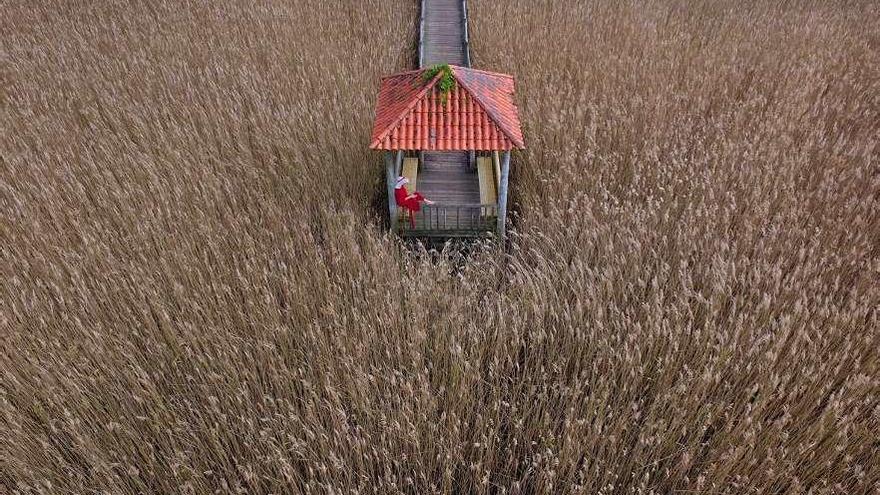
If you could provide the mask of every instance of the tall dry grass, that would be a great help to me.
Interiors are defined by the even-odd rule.
[[[880,482],[880,314],[880,179],[877,144],[880,101],[880,18],[870,2],[784,4],[699,2],[470,1],[475,64],[516,74],[529,149],[513,158],[517,225],[509,253],[478,247],[465,262],[452,250],[436,257],[402,248],[381,229],[381,163],[366,147],[378,75],[410,66],[414,57],[416,2],[223,2],[202,3],[13,3],[0,23],[4,85],[0,177],[0,493],[872,493]]]

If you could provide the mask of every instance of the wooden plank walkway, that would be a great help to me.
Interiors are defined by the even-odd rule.
[[[426,12],[423,12],[424,22],[422,37],[424,48],[422,67],[428,67],[432,65],[445,63],[462,66],[468,66],[467,48],[464,43],[465,37],[465,14],[461,0],[425,0],[423,4]]]
[[[467,47],[465,43],[466,14],[461,0],[423,0],[424,31],[421,38],[423,43],[423,67],[446,63],[462,66],[468,66]],[[476,170],[470,170],[468,152],[426,152],[419,178],[419,190],[428,198],[440,204],[480,204],[479,186]]]
[[[429,199],[441,204],[466,204],[479,205],[480,201],[478,177],[476,171],[469,170],[467,152],[425,152],[424,161],[419,174],[418,189]]]

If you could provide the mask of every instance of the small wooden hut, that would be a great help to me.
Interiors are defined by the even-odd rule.
[[[432,78],[425,78],[425,68],[384,77],[380,87],[370,148],[385,151],[388,203],[391,228],[402,236],[443,238],[483,236],[494,232],[502,238],[505,233],[511,149],[524,149],[524,140],[517,108],[514,102],[514,80],[512,76],[451,65],[447,71],[440,71]],[[401,175],[409,179],[408,190],[420,192],[436,204],[423,206],[412,227],[406,215],[398,212],[393,193],[396,178]],[[439,81],[450,74],[455,84],[444,92]]]

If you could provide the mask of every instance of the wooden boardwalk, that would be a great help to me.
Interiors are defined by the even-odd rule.
[[[462,66],[469,66],[469,58],[465,41],[466,29],[466,14],[461,0],[424,0],[423,5],[425,10],[422,14],[424,19],[422,38],[423,46],[423,54],[422,67],[445,63]]]
[[[423,7],[422,59],[421,63],[422,67],[445,63],[462,66],[469,66],[468,46],[465,41],[466,37],[467,22],[465,8],[461,0],[424,0]],[[478,177],[475,169],[470,169],[468,152],[425,152],[423,166],[420,171],[418,189],[428,198],[440,204],[465,204],[476,205],[480,204]]]
[[[418,183],[419,190],[429,199],[441,204],[461,204],[480,205],[480,199],[478,179],[476,170],[470,170],[468,152],[426,152],[424,156],[424,162],[419,174]]]

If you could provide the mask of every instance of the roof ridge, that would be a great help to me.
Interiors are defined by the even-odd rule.
[[[404,108],[400,113],[400,115],[388,125],[381,132],[377,134],[370,146],[372,147],[376,146],[402,121],[411,113],[413,109],[418,103],[427,93],[431,89],[435,86],[437,82],[442,76],[442,72],[440,72],[420,90]],[[423,71],[426,69],[418,69],[420,70],[406,72],[406,74],[411,74]]]
[[[524,143],[523,140],[513,135],[511,131],[507,129],[505,125],[501,123],[499,117],[489,105],[487,105],[483,98],[467,84],[465,83],[456,75],[453,69],[453,74],[456,80],[479,104],[482,109],[490,116],[492,121],[507,137],[514,144],[520,147],[524,147]],[[487,71],[478,71],[482,73]]]

